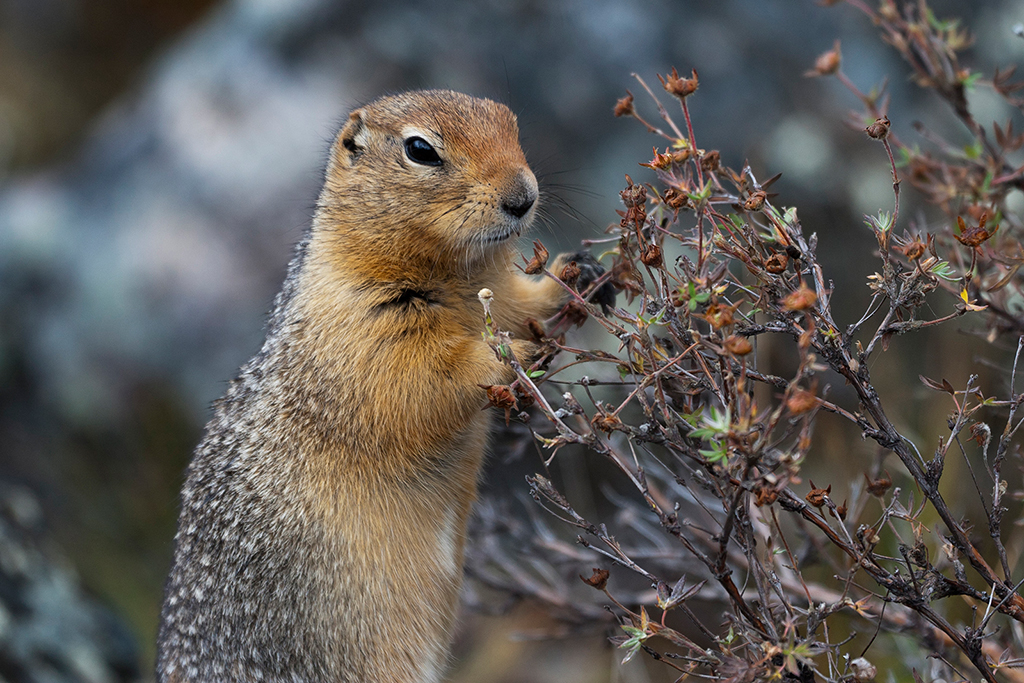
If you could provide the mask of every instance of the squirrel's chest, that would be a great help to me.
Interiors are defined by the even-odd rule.
[[[397,680],[435,683],[443,672],[461,585],[463,546],[468,505],[450,498],[444,500],[407,490],[375,491],[373,500],[352,501],[350,508],[344,501],[331,521],[326,537],[332,573],[326,579],[328,632],[345,652],[352,670],[364,671],[366,680],[383,680],[366,668],[381,662],[403,662],[412,668]],[[362,661],[373,652],[372,661]]]

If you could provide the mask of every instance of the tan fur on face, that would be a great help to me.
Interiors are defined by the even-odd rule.
[[[493,255],[495,245],[487,241],[518,234],[531,219],[515,221],[500,211],[501,199],[519,184],[529,186],[536,195],[536,181],[518,144],[518,128],[513,114],[503,105],[448,92],[430,91],[384,98],[351,114],[333,149],[318,219],[336,224],[340,230],[322,232],[335,265],[352,275],[362,273],[373,279],[388,278],[467,276],[485,258]],[[444,163],[441,167],[423,167],[407,159],[402,142],[412,136],[421,137],[433,146]],[[363,146],[358,153],[349,152],[342,143],[348,138]],[[373,225],[356,225],[348,218],[355,212]]]
[[[466,519],[474,498],[490,420],[482,385],[509,382],[513,376],[482,340],[482,309],[475,295],[484,286],[495,291],[494,314],[499,325],[525,338],[524,317],[548,318],[562,302],[562,292],[552,281],[528,279],[511,268],[514,238],[532,222],[534,207],[517,218],[508,206],[525,207],[537,194],[536,181],[520,148],[515,116],[503,105],[446,91],[428,91],[383,98],[352,113],[334,144],[313,227],[300,246],[270,320],[267,341],[219,403],[189,470],[160,628],[158,681],[374,681],[401,683],[438,681],[444,670],[459,590]],[[439,166],[419,164],[408,157],[404,142],[414,135],[429,142],[443,161]],[[528,356],[532,345],[516,339],[515,352]]]

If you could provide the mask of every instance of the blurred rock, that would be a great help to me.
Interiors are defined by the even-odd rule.
[[[197,18],[215,0],[148,0],[144,2],[112,2],[108,0],[0,0],[0,181],[11,172],[25,171],[65,157],[97,112],[136,78],[141,65],[170,37]]]
[[[2,484],[0,488],[0,680],[10,683],[125,683],[139,679],[139,655],[128,629],[105,608],[83,593],[73,569],[45,533],[41,509],[36,499],[25,489]]]

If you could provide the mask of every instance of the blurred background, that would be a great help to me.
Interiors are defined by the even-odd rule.
[[[723,163],[737,168],[748,158],[759,178],[782,172],[777,203],[798,206],[806,230],[820,233],[822,261],[835,284],[840,317],[865,305],[864,277],[876,269],[862,215],[891,207],[891,180],[882,148],[845,124],[855,100],[834,80],[805,78],[816,57],[841,39],[844,71],[864,91],[890,77],[893,129],[912,141],[915,119],[957,140],[953,117],[904,77],[907,71],[862,15],[847,6],[825,8],[807,0],[634,0],[389,0],[370,3],[341,0],[0,0],[0,514],[0,538],[20,540],[17,553],[0,549],[0,676],[12,680],[129,680],[150,677],[162,582],[168,569],[182,474],[214,400],[262,341],[264,319],[295,244],[308,224],[332,135],[349,110],[385,92],[440,86],[501,100],[518,113],[524,147],[541,180],[551,218],[536,231],[553,253],[600,234],[615,215],[624,174],[653,179],[638,163],[649,160],[656,140],[634,121],[612,118],[614,101],[630,89],[648,120],[658,116],[630,72],[652,83],[672,66],[700,73],[700,90],[690,103],[698,146],[721,150]],[[622,669],[600,636],[566,645],[509,640],[510,631],[535,626],[539,617],[522,611],[503,619],[468,615],[453,677],[467,681],[649,681],[642,662]],[[973,361],[955,330],[896,340],[875,375],[897,404],[918,391],[917,373],[963,381]],[[1022,61],[1024,42],[1011,31],[1024,12],[1014,0],[932,3],[938,16],[960,15],[977,38],[965,61],[981,70]],[[909,406],[900,419],[931,439],[946,410],[940,403],[920,411]],[[996,100],[980,89],[971,95],[981,122],[1007,118]],[[858,446],[825,435],[821,466],[827,468]],[[932,218],[907,185],[901,215]],[[522,482],[495,464],[487,480]],[[52,654],[73,643],[80,654]]]

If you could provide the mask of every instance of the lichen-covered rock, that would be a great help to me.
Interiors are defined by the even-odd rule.
[[[45,533],[41,508],[33,495],[23,488],[0,484],[0,683],[119,683],[139,680],[138,651],[128,631],[113,614],[84,592],[73,569]]]

